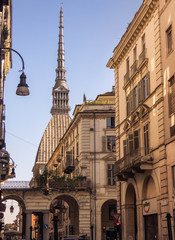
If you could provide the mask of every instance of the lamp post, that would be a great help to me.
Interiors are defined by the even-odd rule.
[[[5,149],[5,124],[4,119],[5,121],[4,110],[4,106],[5,108],[4,101],[4,79],[5,75],[4,72],[1,72],[5,69],[2,66],[3,61],[5,58],[4,50],[5,51],[12,51],[16,53],[20,58],[22,62],[22,70],[19,71],[23,73],[20,76],[20,82],[17,87],[16,94],[20,96],[25,96],[29,95],[29,91],[28,86],[26,83],[26,76],[24,72],[24,61],[20,53],[13,49],[8,47],[0,47],[0,90],[1,88],[0,94],[0,182],[6,180],[8,177],[8,173],[10,161],[10,157],[8,153]],[[4,162],[4,156],[2,157],[4,154],[4,152],[6,152],[8,157],[6,159],[5,157],[6,162]],[[11,177],[15,176],[14,168],[13,167]]]
[[[24,72],[24,61],[21,55],[15,50],[11,48],[0,48],[0,59],[2,62],[1,56],[2,50],[9,50],[14,52],[17,53],[20,58],[21,58],[22,62],[22,70],[19,70],[23,73],[20,76],[20,82],[17,87],[16,94],[20,96],[25,96],[29,95],[29,91],[28,86],[26,83],[26,76]],[[0,78],[2,78],[1,69],[0,67]]]

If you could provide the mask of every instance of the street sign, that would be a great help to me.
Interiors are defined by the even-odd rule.
[[[120,213],[112,213],[113,218],[118,221],[118,220],[121,215]]]

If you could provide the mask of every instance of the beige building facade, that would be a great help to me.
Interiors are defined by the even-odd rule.
[[[71,184],[73,192],[77,192],[77,187],[86,187],[84,201],[82,192],[76,196],[72,195],[67,191],[62,192],[61,196],[56,199],[55,206],[62,201],[68,212],[69,219],[62,224],[62,228],[58,228],[59,237],[68,234],[87,234],[87,236],[96,239],[106,239],[102,230],[103,226],[110,227],[114,227],[115,220],[112,213],[116,213],[117,202],[116,199],[116,189],[114,177],[115,147],[115,120],[114,103],[115,99],[113,90],[104,94],[98,95],[96,100],[94,101],[87,102],[84,96],[84,103],[75,107],[74,114],[74,118],[63,137],[61,139],[51,158],[46,166],[48,173],[51,173],[48,178],[48,186],[53,189],[60,188],[60,180],[64,178],[64,183]],[[54,211],[51,215],[51,219],[59,214],[59,211]],[[80,202],[78,198],[82,199]]]
[[[173,185],[173,166],[175,162],[174,157],[173,139],[174,113],[173,109],[174,105],[173,99],[174,83],[172,79],[174,72],[174,55],[173,51],[174,39],[174,18],[173,13],[175,9],[174,1],[156,0],[145,0],[140,7],[119,43],[114,50],[114,53],[108,62],[107,67],[114,69],[115,75],[115,91],[116,103],[115,107],[116,127],[116,160],[114,173],[118,180],[117,185],[117,196],[118,210],[121,214],[122,231],[123,239],[141,239],[145,240],[154,239],[169,239],[168,236],[173,236],[173,226],[174,224],[172,220],[174,204]]]

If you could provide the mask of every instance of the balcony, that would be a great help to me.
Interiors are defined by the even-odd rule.
[[[146,60],[146,50],[147,50],[145,47],[139,56],[139,66],[143,64],[142,63]]]
[[[66,154],[66,162],[65,166],[64,173],[69,174],[73,172],[75,168],[74,164],[72,151],[67,151]]]
[[[138,60],[136,60],[131,67],[131,75],[133,75],[137,70],[138,64]]]
[[[124,84],[126,84],[129,80],[130,75],[130,71],[128,71],[124,76]]]
[[[2,126],[0,129],[0,150],[5,147],[5,123],[3,122],[1,122],[1,126]]]
[[[151,153],[149,148],[149,152],[146,156],[145,153],[145,149],[141,148],[140,148],[128,154],[122,158],[118,160],[115,164],[114,169],[114,173],[121,181],[125,181],[129,178],[133,178],[136,173],[142,173],[147,170],[151,170],[152,168],[153,159],[151,155],[153,154]]]

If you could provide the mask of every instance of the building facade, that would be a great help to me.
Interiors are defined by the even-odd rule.
[[[84,103],[75,107],[74,114],[74,118],[68,128],[58,145],[46,166],[48,172],[47,185],[52,189],[60,188],[61,180],[69,186],[71,186],[72,191],[77,191],[78,187],[85,187],[86,196],[81,192],[79,196],[75,197],[71,195],[69,190],[62,189],[62,195],[58,197],[53,205],[53,208],[57,209],[60,204],[66,208],[65,217],[60,217],[60,211],[53,211],[50,215],[50,220],[52,220],[54,216],[60,219],[65,219],[59,227],[58,225],[58,236],[62,237],[67,234],[86,234],[90,237],[96,239],[106,239],[102,230],[104,226],[113,228],[115,220],[112,213],[116,213],[117,200],[116,202],[116,189],[114,177],[115,147],[115,134],[114,91],[115,90],[102,94],[97,97],[95,101],[88,102],[84,98]],[[84,208],[84,212],[80,212],[81,208]],[[54,226],[51,234],[54,235]],[[79,201],[84,195],[84,200]],[[83,223],[80,228],[80,222]],[[69,217],[66,218],[66,213]],[[54,224],[53,221],[49,224]]]
[[[5,143],[5,114],[4,93],[4,86],[6,78],[6,76],[8,72],[12,66],[12,60],[11,51],[7,51],[4,49],[0,49],[0,182],[1,182],[5,180],[9,177],[11,172],[10,165],[10,160],[9,155],[5,149],[6,148]],[[11,48],[12,44],[12,1],[2,0],[0,3],[0,48]]]
[[[118,45],[115,47],[113,56],[108,60],[107,67],[114,69],[115,75],[115,91],[116,103],[115,107],[116,127],[116,152],[115,175],[119,181],[117,184],[117,196],[118,210],[121,214],[121,218],[123,239],[167,239],[174,234],[172,230],[174,224],[172,220],[174,205],[173,180],[174,167],[175,162],[174,157],[173,139],[174,133],[174,66],[173,62],[174,58],[173,48],[174,44],[174,22],[173,13],[175,9],[174,1],[166,0],[145,0],[142,4],[132,20]]]
[[[171,220],[173,240],[175,237],[175,206],[174,197],[175,191],[174,193],[175,185],[175,157],[174,159],[175,151],[174,149],[175,145],[175,128],[174,115],[175,117],[174,102],[175,93],[174,90],[174,79],[175,65],[174,67],[175,55],[174,49],[175,43],[174,38],[175,34],[174,30],[175,24],[175,19],[173,15],[175,8],[175,1],[165,1],[161,0],[159,5],[160,19],[161,41],[161,46],[162,52],[161,50],[162,60],[162,74],[164,86],[164,94],[163,92],[164,100],[164,105],[165,127],[165,141],[167,162],[167,166],[165,166],[166,170],[162,175],[164,182],[167,182],[167,187],[166,191],[168,196],[168,201],[167,205],[172,221]]]

